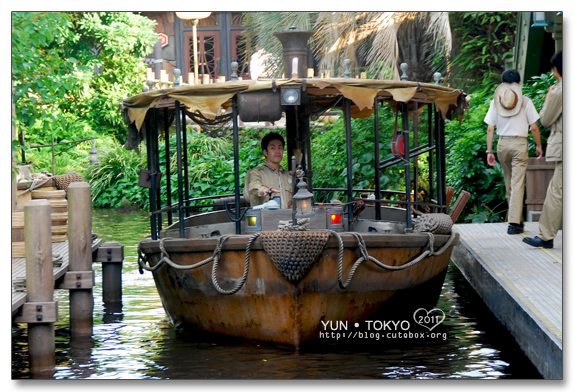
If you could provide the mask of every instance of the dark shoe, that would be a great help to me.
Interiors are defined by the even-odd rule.
[[[537,247],[541,247],[546,248],[548,249],[553,248],[553,240],[551,240],[545,241],[536,236],[536,237],[531,238],[527,237],[522,240],[524,242],[532,246]]]
[[[510,234],[519,234],[524,232],[523,225],[518,224],[510,223],[508,227],[508,229],[507,233]]]

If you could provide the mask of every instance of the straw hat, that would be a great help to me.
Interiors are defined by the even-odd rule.
[[[519,84],[515,83],[501,83],[495,91],[494,101],[496,110],[499,115],[503,117],[512,117],[516,115],[520,112],[522,105],[522,90]]]

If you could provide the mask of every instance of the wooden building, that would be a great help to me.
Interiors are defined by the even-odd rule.
[[[203,75],[209,75],[212,80],[224,75],[228,81],[231,74],[231,61],[237,61],[239,65],[237,73],[244,80],[250,78],[248,63],[245,58],[245,45],[241,38],[245,28],[243,24],[244,12],[212,12],[208,18],[200,19],[197,28],[198,50],[198,63],[200,82]],[[176,68],[181,69],[184,83],[188,83],[188,74],[194,70],[193,40],[193,25],[191,20],[184,20],[177,17],[175,12],[142,12],[141,14],[157,22],[156,30],[160,38],[153,53],[143,60],[148,63],[158,79],[161,68],[165,71],[173,81],[173,70]]]

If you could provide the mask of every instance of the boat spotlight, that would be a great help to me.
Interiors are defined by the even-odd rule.
[[[300,86],[289,86],[287,87],[281,87],[281,105],[299,105],[301,102]]]

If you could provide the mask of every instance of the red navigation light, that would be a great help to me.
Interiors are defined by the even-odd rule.
[[[334,225],[341,225],[341,214],[333,214],[332,212],[331,217],[331,223]]]

